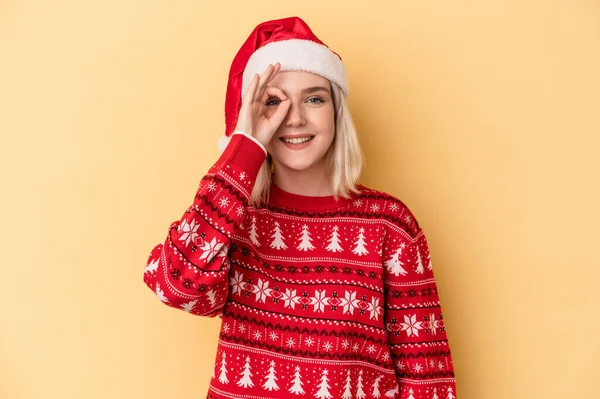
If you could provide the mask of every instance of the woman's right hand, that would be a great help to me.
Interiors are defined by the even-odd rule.
[[[237,123],[235,130],[239,130],[249,134],[254,137],[262,144],[266,147],[270,140],[281,124],[289,109],[290,103],[283,91],[275,87],[267,86],[277,74],[282,66],[277,62],[274,66],[270,64],[265,71],[262,76],[255,74],[247,91],[242,101]],[[266,110],[275,106],[266,104],[271,97],[275,97],[280,101],[275,112]]]

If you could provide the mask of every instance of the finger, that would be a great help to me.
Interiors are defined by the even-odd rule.
[[[276,111],[269,119],[269,120],[275,131],[280,126],[287,114],[289,110],[291,103],[289,100],[282,100],[278,107]]]
[[[244,105],[249,105],[252,101],[253,97],[254,98],[259,79],[259,76],[256,72],[253,76],[252,80],[248,89],[242,101],[243,106]]]
[[[278,62],[277,62],[274,67],[274,69],[272,73],[267,82],[267,84],[271,82],[277,75],[281,69],[281,64]]]
[[[258,83],[258,87],[257,91],[254,96],[254,101],[258,100],[262,97],[266,83],[272,72],[274,68],[271,64],[269,64],[260,79]]]
[[[287,100],[287,97],[284,92],[280,89],[276,87],[272,86],[267,86],[264,93],[260,100],[261,104],[265,105],[267,101],[272,97],[276,97],[283,101]]]

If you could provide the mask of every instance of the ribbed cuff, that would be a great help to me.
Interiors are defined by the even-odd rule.
[[[225,150],[221,155],[217,163],[221,169],[224,165],[228,165],[232,168],[239,170],[244,171],[249,179],[254,181],[260,169],[266,158],[266,152],[263,146],[247,134],[240,132],[240,134],[233,134],[230,141]]]

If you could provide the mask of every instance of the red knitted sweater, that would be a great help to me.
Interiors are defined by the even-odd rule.
[[[193,203],[178,221],[172,223],[165,241],[152,250],[144,272],[144,281],[163,303],[193,314],[222,317],[220,336],[208,398],[259,399],[281,398],[354,399],[388,398],[413,399],[454,399],[456,392],[452,359],[447,339],[426,238],[410,210],[399,200],[387,194],[358,185],[361,192],[348,199],[304,196],[285,192],[272,183],[269,204],[256,208],[248,205],[248,199],[266,154],[260,146],[243,134],[235,134],[225,151],[201,181]]]

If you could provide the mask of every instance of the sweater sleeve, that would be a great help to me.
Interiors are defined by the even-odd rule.
[[[456,394],[453,363],[443,318],[441,306],[426,237],[408,208],[404,208],[403,214],[397,223],[390,225],[386,234],[383,253],[385,288],[385,321],[392,360],[400,388],[400,398],[423,399],[439,398],[454,399]]]
[[[218,160],[201,180],[193,201],[180,219],[171,223],[165,240],[153,248],[146,263],[143,279],[145,283],[164,304],[195,314],[213,317],[220,314],[227,298],[228,292],[229,250],[232,236],[243,220],[251,193],[259,171],[266,157],[266,152],[263,146],[247,135],[243,134],[234,134],[225,150]]]

